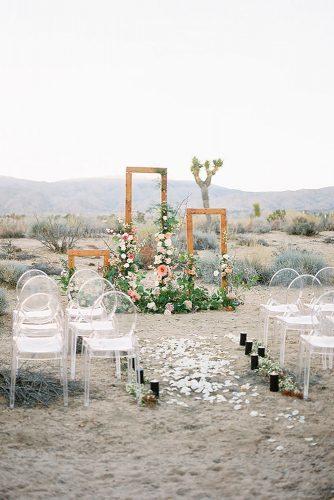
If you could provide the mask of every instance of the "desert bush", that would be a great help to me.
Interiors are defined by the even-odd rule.
[[[294,269],[301,274],[311,274],[315,275],[319,270],[326,266],[326,263],[323,257],[313,252],[305,250],[291,249],[287,249],[276,255],[273,262],[271,266],[271,276],[277,271],[283,268],[288,267]]]
[[[37,239],[45,246],[52,251],[58,253],[65,253],[68,249],[73,248],[76,242],[87,235],[87,227],[84,222],[84,221],[78,218],[60,218],[56,216],[50,216],[43,220],[38,220],[31,226],[30,233],[32,237]]]
[[[220,269],[220,255],[215,253],[209,252],[203,252],[200,257],[196,258],[196,265],[198,278],[202,280],[204,283],[213,284],[219,284],[221,279],[219,275],[215,277],[214,272]]]
[[[291,235],[316,236],[319,232],[319,226],[315,220],[308,217],[303,216],[299,216],[294,218],[291,223],[287,227],[287,233]]]
[[[15,214],[10,214],[12,215],[7,215],[0,217],[0,238],[24,238],[26,230],[26,226],[24,220],[24,216],[19,216]]]
[[[325,237],[323,241],[324,243],[329,244],[334,244],[334,237],[333,237],[327,236],[329,237]]]
[[[244,284],[248,286],[251,286],[257,283],[261,284],[265,284],[269,283],[271,275],[270,269],[266,265],[262,264],[259,260],[246,258],[244,259],[239,259],[235,260],[234,265],[234,281]]]
[[[332,213],[321,213],[319,216],[319,229],[322,231],[334,231],[334,214]]]
[[[53,276],[58,276],[62,273],[62,268],[47,262],[34,262],[32,265],[33,268],[44,272],[48,275]]]
[[[17,281],[24,272],[32,267],[16,261],[0,261],[0,283],[4,283],[12,286],[16,286]]]
[[[194,250],[198,251],[207,250],[218,250],[219,246],[219,239],[216,234],[217,233],[211,232],[206,232],[196,229],[193,234]],[[186,234],[185,236],[184,230],[177,235],[173,239],[173,243],[179,251],[185,251],[187,247]]]
[[[246,229],[245,225],[241,222],[236,222],[238,223],[229,223],[228,226],[228,232],[230,235],[237,234],[243,234],[247,232]]]
[[[0,288],[0,316],[5,314],[7,308],[7,304],[6,295],[4,290]]]
[[[252,232],[258,234],[263,234],[271,232],[271,226],[267,221],[266,219],[258,218],[254,219],[253,219],[251,224],[250,225],[249,232]]]
[[[26,260],[30,259],[34,257],[32,254],[28,254],[22,251],[22,249],[13,244],[11,240],[9,238],[9,240],[0,245],[0,259],[7,260]]]

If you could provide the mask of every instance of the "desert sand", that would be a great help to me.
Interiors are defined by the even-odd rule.
[[[254,340],[260,337],[262,326],[258,307],[269,296],[266,287],[256,287],[245,293],[245,303],[234,312],[212,312],[170,316],[152,315],[139,315],[137,332],[142,350],[142,362],[146,378],[160,380],[162,392],[159,404],[155,407],[138,407],[133,397],[125,389],[125,379],[119,383],[114,377],[114,365],[108,361],[94,361],[92,373],[92,400],[89,409],[83,408],[83,396],[70,396],[68,408],[63,408],[61,400],[50,407],[8,409],[4,401],[0,401],[0,499],[88,498],[145,499],[165,499],[182,497],[192,499],[250,498],[271,499],[328,499],[334,497],[334,479],[333,372],[323,371],[319,359],[312,363],[310,400],[305,401],[269,392],[268,381],[250,370],[250,361],[238,344],[239,332],[246,331]],[[174,384],[178,379],[174,373],[181,369],[182,376],[206,362],[212,362],[214,367],[211,382],[221,384],[215,393],[221,397],[205,400],[200,393],[183,394]],[[0,359],[3,367],[9,367],[11,319],[8,315],[0,319]],[[287,346],[287,364],[292,369],[296,369],[298,346],[297,338],[289,336]],[[34,241],[36,253],[46,253]],[[277,344],[272,344],[272,355],[277,357]],[[50,365],[43,364],[40,368],[52,372]],[[14,302],[14,292],[9,290],[12,306]],[[54,262],[58,257],[49,255]],[[329,247],[321,246],[325,253]]]

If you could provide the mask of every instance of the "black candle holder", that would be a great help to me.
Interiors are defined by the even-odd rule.
[[[135,370],[135,358],[132,358],[132,369]]]
[[[159,381],[155,380],[154,380],[150,382],[150,388],[153,393],[156,397],[157,398],[159,398]]]
[[[253,370],[258,369],[259,363],[259,358],[257,354],[251,354],[251,369]]]
[[[139,368],[137,371],[137,380],[141,383],[139,384],[143,384],[145,383],[144,378],[144,372],[143,368]]]
[[[279,377],[278,373],[273,373],[275,372],[271,373],[270,374],[270,391],[274,392],[278,392],[279,390]]]
[[[246,341],[245,344],[245,355],[250,355],[252,350],[253,344],[253,342],[251,341]]]
[[[247,338],[247,333],[242,332],[241,334],[240,332],[240,340],[239,345],[241,346],[245,346],[245,345]]]
[[[261,357],[265,357],[265,347],[263,346],[259,346],[258,349],[258,355]]]

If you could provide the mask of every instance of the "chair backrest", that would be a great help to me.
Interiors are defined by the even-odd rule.
[[[292,303],[301,306],[305,304],[312,304],[319,293],[321,288],[321,284],[319,280],[313,275],[309,274],[304,274],[295,278],[290,284],[287,289],[287,293],[286,298],[287,303]]]
[[[269,283],[270,295],[269,301],[279,304],[285,303],[286,297],[286,292],[287,288],[294,279],[299,276],[299,273],[295,270],[291,268],[283,268],[274,273]]]
[[[334,289],[334,267],[332,267],[328,266],[321,269],[316,273],[315,278],[317,278],[320,282],[323,288],[326,289],[328,288],[328,292],[330,289]]]
[[[51,295],[55,295],[56,298],[59,299],[59,289],[57,284],[55,280],[45,275],[39,275],[29,278],[24,284],[21,290],[19,298],[19,303],[21,303],[28,297],[37,293],[43,293]]]
[[[43,271],[36,269],[31,269],[29,270],[24,272],[20,277],[17,282],[16,287],[16,296],[18,300],[22,289],[22,288],[27,281],[31,278],[37,276],[47,276],[47,274]]]
[[[103,309],[101,317],[97,318],[92,317],[92,324],[93,336],[98,337],[118,338],[125,336],[133,336],[135,330],[137,319],[137,308],[129,296],[119,291],[114,291],[103,294],[97,301],[94,307]],[[110,322],[110,327],[102,331],[99,327],[100,321]]]
[[[76,301],[76,306],[78,313],[78,319],[82,318],[86,320],[90,320],[91,315],[87,314],[87,310],[93,309],[95,305],[97,300],[105,293],[114,291],[114,286],[107,280],[99,276],[97,276],[86,281],[80,288],[77,294]]]
[[[78,293],[82,285],[87,281],[93,278],[100,277],[100,276],[96,270],[86,268],[75,271],[69,281],[67,291],[68,299],[75,301]]]
[[[55,322],[60,324],[59,309],[59,302],[58,297],[54,294],[40,292],[38,293],[29,295],[19,304],[18,311],[18,326],[23,324],[39,325],[53,323]],[[18,334],[24,335],[24,332],[19,327],[14,330],[20,333]]]
[[[314,303],[312,313],[312,318],[314,329],[314,333],[321,335],[330,336],[334,336],[334,289],[321,295]]]

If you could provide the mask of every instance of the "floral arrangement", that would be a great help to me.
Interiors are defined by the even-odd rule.
[[[203,310],[233,310],[241,303],[234,292],[223,287],[211,292],[205,288],[195,285],[196,269],[196,259],[194,255],[182,254],[177,256],[173,243],[173,236],[179,224],[176,210],[164,203],[158,206],[158,212],[156,222],[161,227],[155,235],[156,245],[156,253],[154,257],[155,284],[151,287],[145,286],[143,282],[144,274],[140,271],[136,262],[136,257],[139,251],[139,245],[135,227],[131,224],[127,224],[120,219],[117,222],[116,229],[107,229],[106,233],[112,238],[113,245],[105,242],[111,253],[110,267],[103,269],[104,277],[112,281],[116,288],[128,294],[141,312],[170,314],[177,313],[185,313]],[[227,254],[222,256],[220,270],[223,277],[233,273],[233,263]]]

